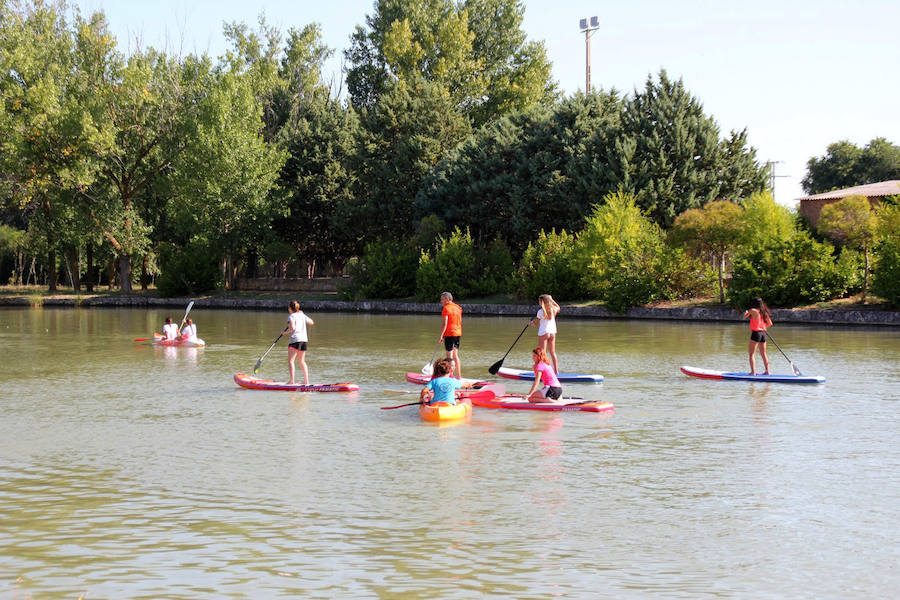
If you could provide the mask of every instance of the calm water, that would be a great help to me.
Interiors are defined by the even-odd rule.
[[[160,329],[166,313],[179,320],[184,311],[0,309],[0,598],[325,598],[620,597],[887,597],[900,590],[900,422],[897,418],[900,330],[775,327],[776,340],[803,372],[828,376],[828,384],[813,387],[695,380],[680,374],[679,365],[746,371],[746,325],[560,320],[560,357],[562,370],[605,374],[601,385],[568,385],[565,393],[614,402],[614,414],[539,414],[476,410],[470,422],[443,426],[420,423],[415,407],[380,410],[415,398],[385,391],[416,389],[402,380],[405,370],[419,371],[431,355],[440,326],[440,317],[315,314],[308,362],[313,382],[356,381],[359,394],[298,394],[241,390],[230,379],[235,371],[249,371],[282,329],[286,313],[193,310],[205,349],[162,349],[131,341]],[[522,318],[468,318],[464,322],[463,375],[483,377],[522,329]],[[264,360],[260,375],[281,379],[287,375],[284,340]],[[525,369],[536,334],[530,330],[504,363]],[[772,346],[773,370],[786,373],[789,365]],[[525,392],[527,384],[507,381],[507,389]]]

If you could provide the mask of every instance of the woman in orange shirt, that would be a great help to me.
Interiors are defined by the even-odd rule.
[[[758,347],[765,369],[765,374],[769,375],[769,362],[766,349],[767,341],[766,329],[774,323],[772,323],[770,310],[760,297],[755,297],[751,303],[751,307],[744,313],[743,318],[749,318],[751,333],[749,345],[749,352],[750,374],[756,376],[755,352]]]

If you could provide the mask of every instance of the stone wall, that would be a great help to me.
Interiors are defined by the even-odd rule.
[[[697,307],[671,308],[652,308],[640,307],[628,309],[624,314],[614,313],[602,307],[563,306],[562,318],[668,320],[726,322],[742,320],[742,312],[727,308]],[[139,296],[97,296],[93,297],[0,297],[0,306],[89,307],[184,308],[191,298],[162,298]],[[876,310],[773,309],[773,320],[782,323],[794,323],[881,326],[900,326],[900,312]],[[320,312],[440,314],[440,304],[379,301],[364,301],[311,300],[302,302],[303,309],[311,313]],[[240,310],[286,311],[286,300],[274,300],[232,298],[202,298],[194,300],[194,310],[205,308]],[[534,317],[537,305],[494,304],[473,304],[461,303],[465,315]]]

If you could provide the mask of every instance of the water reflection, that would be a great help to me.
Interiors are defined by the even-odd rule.
[[[892,542],[900,528],[897,512],[900,425],[895,416],[900,334],[785,328],[778,340],[803,369],[830,377],[823,387],[704,382],[680,375],[679,364],[740,365],[746,355],[744,326],[568,320],[561,324],[560,360],[573,371],[604,373],[603,386],[567,386],[567,393],[615,402],[615,413],[544,413],[475,409],[470,421],[432,428],[420,421],[415,406],[382,412],[406,398],[384,395],[383,388],[416,389],[403,383],[403,371],[418,369],[433,347],[436,317],[317,314],[309,360],[314,380],[359,382],[358,394],[248,391],[234,385],[233,373],[251,369],[283,320],[279,313],[203,311],[204,336],[210,348],[158,348],[133,343],[164,316],[153,311],[0,311],[5,360],[0,379],[0,560],[7,570],[3,589],[23,597],[431,597],[435,598],[647,596],[760,596],[871,597],[900,585]],[[467,319],[466,360],[473,374],[482,373],[508,349],[512,319]],[[266,361],[275,377],[286,374],[283,347]],[[508,356],[508,366],[522,366],[527,359],[528,344]]]

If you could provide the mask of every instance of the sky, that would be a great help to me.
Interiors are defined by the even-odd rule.
[[[643,87],[649,77],[664,68],[671,78],[680,78],[724,133],[745,128],[761,163],[774,162],[775,199],[788,207],[804,194],[801,185],[809,158],[824,156],[828,145],[844,139],[862,147],[877,136],[900,143],[900,2],[884,0],[758,0],[751,2],[720,0],[639,0],[611,2],[572,0],[526,0],[523,28],[530,40],[545,42],[554,78],[566,96],[585,88],[585,34],[579,31],[579,19],[598,16],[601,26],[591,37],[591,89],[616,89],[627,95]],[[123,52],[142,44],[175,52],[223,55],[227,45],[221,31],[223,23],[242,22],[254,28],[262,12],[268,23],[285,31],[315,22],[320,25],[325,43],[335,51],[325,76],[340,81],[343,58],[351,33],[374,10],[375,0],[153,0],[73,0],[83,13],[103,10]]]

